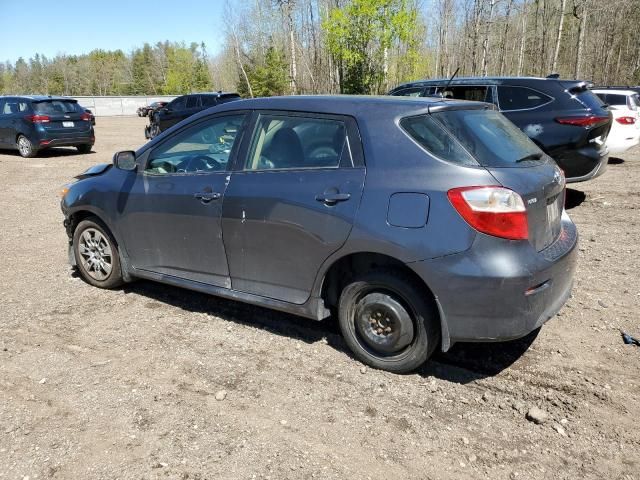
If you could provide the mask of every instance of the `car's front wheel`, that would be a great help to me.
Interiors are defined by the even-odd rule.
[[[109,231],[100,220],[94,217],[80,221],[74,232],[73,245],[77,267],[84,280],[97,287],[108,289],[115,288],[123,284],[122,274],[117,245]]]
[[[434,351],[440,340],[438,315],[434,303],[427,292],[423,291],[410,276],[402,272],[390,270],[380,270],[371,272],[358,276],[343,289],[339,302],[339,325],[346,342],[357,358],[372,367],[397,373],[404,373],[412,371],[424,363]]]
[[[17,145],[18,151],[21,156],[25,158],[32,158],[36,156],[37,150],[31,141],[27,137],[23,135],[19,135],[17,139]]]

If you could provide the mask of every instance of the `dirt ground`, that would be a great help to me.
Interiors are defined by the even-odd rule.
[[[620,328],[640,338],[640,147],[611,163],[605,175],[591,182],[572,185],[567,199],[581,236],[579,265],[573,299],[536,336],[506,344],[458,344],[448,354],[439,354],[418,373],[401,376],[364,368],[349,355],[334,323],[312,321],[140,280],[119,291],[98,290],[74,275],[68,265],[58,194],[61,186],[90,165],[111,160],[113,152],[143,144],[143,118],[98,118],[94,154],[80,155],[64,148],[27,161],[8,151],[0,152],[0,479],[472,479],[640,479],[640,348],[622,344]],[[548,418],[540,425],[525,418],[531,407],[540,407]]]

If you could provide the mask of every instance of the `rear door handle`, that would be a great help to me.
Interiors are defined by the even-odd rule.
[[[316,198],[317,201],[322,202],[326,204],[334,204],[340,202],[349,200],[352,194],[346,193],[341,193],[337,192],[335,193],[325,193],[317,195]]]
[[[204,202],[207,202],[221,198],[221,194],[216,192],[198,192],[194,194],[194,198],[198,199]]]

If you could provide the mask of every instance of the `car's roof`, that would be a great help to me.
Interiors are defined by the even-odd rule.
[[[625,89],[612,89],[608,88],[604,89],[600,88],[594,88],[590,90],[595,93],[612,94],[631,96],[634,95],[638,95],[637,91]]]
[[[33,95],[7,95],[0,97],[1,98],[11,97],[12,98],[25,98],[34,101],[61,100],[70,101],[77,101],[76,99],[68,97],[60,96]]]
[[[301,111],[331,114],[348,115],[363,115],[369,111],[377,116],[390,112],[395,116],[399,110],[408,115],[415,113],[425,113],[438,110],[467,108],[472,109],[489,107],[487,103],[432,97],[403,97],[356,95],[306,95],[304,96],[287,96],[247,99],[227,103],[220,107],[229,110],[251,109]]]
[[[400,85],[404,87],[414,85],[419,86],[419,85],[435,83],[446,83],[450,81],[453,85],[457,82],[470,83],[476,82],[483,83],[497,83],[513,82],[544,81],[579,82],[577,80],[556,78],[536,77],[518,76],[520,77],[498,76],[493,77],[489,76],[485,77],[473,76],[471,77],[456,77],[452,79],[447,78],[427,79],[422,79],[404,83]]]

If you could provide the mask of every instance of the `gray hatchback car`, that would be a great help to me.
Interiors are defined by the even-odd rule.
[[[423,364],[437,348],[446,352],[455,341],[503,341],[527,335],[556,314],[570,295],[576,260],[577,230],[563,208],[565,182],[561,170],[529,138],[488,104],[458,100],[336,96],[309,97],[299,96],[237,101],[206,110],[172,127],[135,152],[118,152],[113,163],[92,167],[67,188],[62,203],[71,261],[89,284],[109,289],[140,277],[318,319],[336,315],[344,338],[356,357],[370,366],[395,372],[408,372]]]

